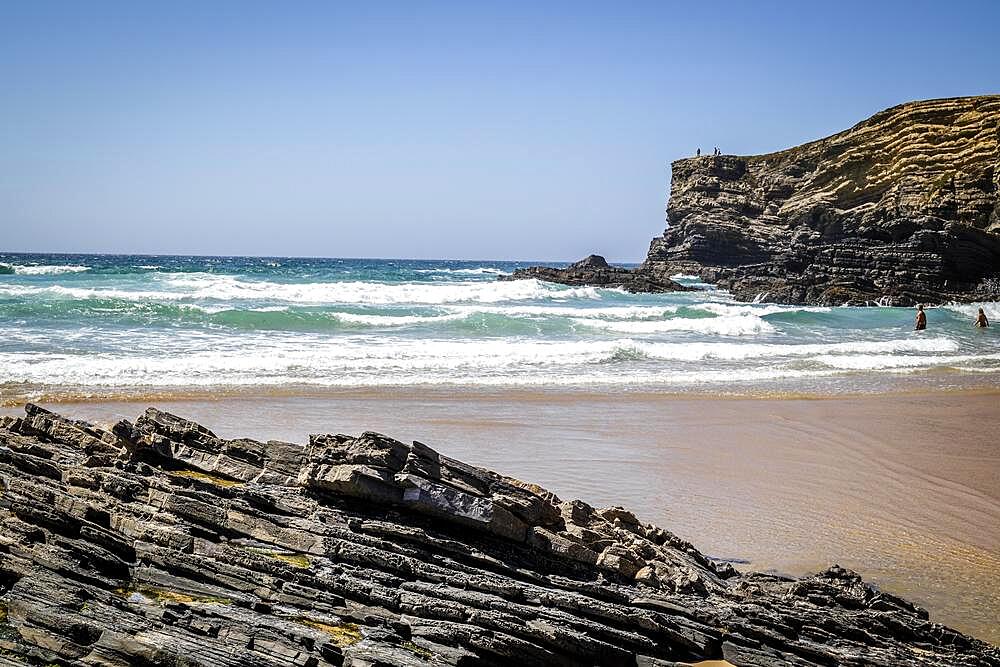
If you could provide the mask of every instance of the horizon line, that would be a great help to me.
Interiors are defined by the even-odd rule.
[[[268,259],[302,259],[325,260],[380,261],[464,262],[481,262],[486,263],[495,262],[518,263],[574,263],[587,257],[572,260],[552,259],[543,260],[537,259],[506,259],[494,258],[490,259],[480,258],[465,259],[457,258],[375,257],[322,256],[318,255],[279,255],[257,254],[211,254],[177,253],[119,252],[79,252],[11,251],[0,251],[0,258],[13,255],[64,256],[127,257],[177,257],[222,259],[243,258]],[[609,263],[626,264],[641,264],[641,262],[606,259]]]

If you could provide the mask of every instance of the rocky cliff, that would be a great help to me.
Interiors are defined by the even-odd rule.
[[[563,501],[542,489],[452,460],[417,442],[408,445],[377,434],[312,436],[308,444],[220,439],[204,427],[155,409],[110,428],[69,420],[30,404],[24,417],[0,419],[0,665],[228,666],[247,665],[621,665],[659,667],[724,658],[734,665],[937,665],[998,667],[999,650],[928,620],[926,611],[864,583],[856,574],[836,567],[801,580],[761,574],[738,574],[727,564],[714,562],[668,531],[644,523],[622,508],[596,509],[580,501]]]
[[[729,288],[738,298],[829,304],[881,302],[900,305],[995,297],[989,284],[1000,272],[1000,95],[912,102],[888,109],[840,134],[781,152],[757,156],[710,156],[674,161],[666,233],[652,242],[643,271],[662,275],[683,271]]]

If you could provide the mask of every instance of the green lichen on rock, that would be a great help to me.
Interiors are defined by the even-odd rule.
[[[430,660],[434,657],[434,653],[428,649],[420,646],[411,641],[407,641],[402,644],[402,648],[419,657]]]
[[[144,585],[134,585],[128,587],[116,589],[115,593],[121,597],[133,602],[154,602],[162,604],[172,603],[187,604],[218,604],[227,605],[233,602],[229,597],[187,593]]]
[[[333,643],[340,647],[345,647],[358,643],[363,637],[358,624],[350,623],[332,624],[307,617],[299,617],[298,622],[304,625],[320,631],[328,635]]]
[[[253,553],[284,562],[294,567],[302,569],[309,569],[312,564],[308,556],[300,553],[278,550],[266,547],[251,546],[247,546],[246,549]]]
[[[292,553],[287,554],[282,553],[272,555],[273,558],[287,563],[295,567],[303,569],[307,569],[312,565],[308,557],[302,554]]]
[[[9,621],[9,613],[7,605],[4,601],[0,601],[0,641],[17,641],[20,637],[18,632]]]
[[[244,482],[230,479],[195,470],[182,470],[169,473],[171,476],[192,479],[227,488],[243,486]]]

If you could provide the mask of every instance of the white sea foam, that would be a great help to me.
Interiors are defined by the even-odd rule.
[[[746,368],[729,371],[707,370],[674,371],[668,374],[651,370],[623,373],[611,366],[567,369],[536,359],[537,366],[525,373],[525,368],[508,368],[511,359],[456,359],[446,368],[424,356],[390,360],[370,351],[367,358],[358,356],[353,364],[346,364],[336,356],[303,352],[278,355],[249,355],[235,350],[164,358],[61,355],[57,356],[23,355],[16,359],[0,353],[3,370],[0,383],[22,383],[62,387],[99,387],[123,389],[149,387],[199,387],[309,385],[316,386],[449,385],[490,386],[676,384],[708,383],[773,378],[790,378],[824,374],[816,371],[794,369]],[[520,357],[519,362],[531,366],[531,354]],[[607,356],[596,351],[580,352],[584,356]]]
[[[375,340],[356,339],[338,344],[321,344],[301,335],[298,340],[276,335],[272,340],[258,337],[237,347],[226,346],[208,351],[206,346],[185,345],[200,351],[174,357],[158,344],[156,353],[68,355],[27,352],[0,354],[0,382],[13,382],[129,385],[158,383],[183,384],[186,378],[196,385],[205,381],[226,383],[230,379],[245,375],[265,380],[277,376],[286,380],[317,381],[346,374],[359,375],[407,374],[415,371],[449,374],[459,371],[470,377],[496,370],[598,362],[611,356],[616,348],[613,344],[539,342],[518,344],[505,341],[412,341],[383,338]]]
[[[971,365],[976,366],[987,366],[992,370],[998,370],[995,362],[1000,361],[1000,356],[994,355],[970,355],[936,356],[917,355],[912,356],[870,355],[846,355],[840,356],[822,355],[813,359],[817,362],[836,369],[853,370],[867,370],[932,368],[937,367],[964,368]]]
[[[677,318],[655,321],[609,321],[597,319],[574,319],[573,321],[582,326],[619,333],[638,334],[650,334],[677,331],[695,332],[728,336],[745,336],[773,332],[774,327],[757,316],[745,315],[741,316],[727,316],[696,318]]]
[[[376,326],[404,326],[418,324],[426,324],[465,319],[467,314],[457,313],[442,315],[425,316],[407,315],[369,315],[337,312],[329,315],[337,320],[345,323],[362,324]]]
[[[995,319],[1000,320],[1000,302],[979,302],[981,303],[958,304],[951,304],[944,307],[946,309],[965,316],[969,319],[971,325],[978,313],[978,309],[982,307],[984,312],[991,321]]]
[[[623,385],[645,376],[656,384],[682,383],[692,379],[727,381],[742,378],[791,377],[870,368],[911,368],[957,364],[995,364],[998,356],[893,356],[905,352],[949,352],[956,348],[948,338],[805,345],[778,345],[723,343],[653,343],[630,338],[602,341],[565,341],[510,339],[470,340],[417,340],[386,336],[354,336],[332,340],[319,335],[275,333],[249,335],[239,339],[193,331],[150,333],[121,331],[120,342],[110,337],[108,343],[128,344],[128,352],[75,354],[24,351],[0,354],[0,384],[12,382],[51,385],[128,387],[141,386],[273,385],[290,384],[345,385],[452,383],[474,385],[531,384],[574,384],[565,378]],[[805,358],[828,367],[826,371],[787,362]],[[731,364],[757,357],[767,363]]]
[[[855,341],[839,343],[807,344],[688,342],[682,343],[642,342],[637,348],[647,357],[656,359],[682,361],[717,360],[734,361],[757,359],[774,361],[789,358],[815,357],[821,355],[833,356],[864,353],[876,355],[894,355],[912,352],[952,352],[958,350],[958,344],[950,338],[903,339],[884,341]]]
[[[246,300],[265,300],[309,304],[357,303],[382,305],[399,303],[430,304],[473,302],[482,303],[543,299],[600,299],[599,289],[591,287],[566,288],[553,286],[534,280],[506,282],[436,283],[383,283],[358,281],[325,283],[278,283],[263,281],[247,281],[228,276],[192,275],[166,278],[163,282],[167,290],[161,291],[86,290],[66,287],[64,294],[86,298],[100,292],[119,298],[128,298],[133,294],[141,298],[176,300],[180,299],[241,301]]]
[[[502,314],[511,317],[564,317],[568,318],[583,317],[607,319],[640,320],[661,318],[674,313],[678,310],[678,306],[672,305],[641,306],[582,307],[551,305],[532,305],[512,304],[498,307],[484,306],[453,306],[449,308],[457,312]]]
[[[401,314],[370,314],[332,310],[321,313],[328,318],[345,323],[378,326],[400,326],[416,324],[430,324],[468,319],[481,314],[493,314],[513,318],[533,319],[543,317],[567,318],[572,319],[583,315],[610,320],[640,321],[663,318],[678,310],[676,306],[648,306],[598,307],[590,308],[574,307],[513,305],[505,306],[473,305],[445,305],[436,306],[437,314],[425,315]],[[228,305],[178,304],[183,308],[211,314],[238,310]],[[288,312],[293,306],[278,306],[244,307],[237,309],[244,312]]]
[[[17,297],[33,297],[71,299],[116,299],[136,301],[179,301],[185,298],[184,294],[159,291],[88,287],[66,287],[62,285],[41,286],[23,285],[1,285],[0,290],[0,296]]]
[[[504,282],[408,283],[346,282],[318,283],[281,283],[241,280],[231,276],[191,275],[178,277],[172,276],[161,279],[162,290],[85,287],[7,285],[0,287],[0,295],[21,296],[50,296],[79,299],[98,298],[155,301],[209,300],[226,301],[273,301],[304,304],[362,304],[375,305],[402,304],[496,303],[511,301],[591,299],[600,299],[602,289],[593,287],[561,287],[534,280]]]
[[[84,272],[89,270],[90,267],[74,265],[7,265],[18,275],[53,275]]]
[[[806,306],[788,306],[773,304],[755,304],[737,303],[705,302],[690,305],[690,308],[707,312],[722,316],[752,316],[761,317],[779,313],[804,312],[823,313],[832,311],[830,307]]]

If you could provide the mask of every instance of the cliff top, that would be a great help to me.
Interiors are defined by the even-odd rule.
[[[724,154],[720,157],[741,159],[747,161],[777,161],[799,152],[817,148],[849,137],[870,127],[916,118],[926,113],[939,118],[955,117],[956,112],[971,112],[981,114],[992,120],[991,124],[995,127],[1000,123],[1000,94],[991,95],[969,96],[910,101],[880,111],[851,127],[826,137],[769,153],[754,155]],[[671,165],[709,159],[715,156],[708,155],[699,157],[685,157],[673,161]],[[993,150],[996,151],[996,136],[994,136]]]

